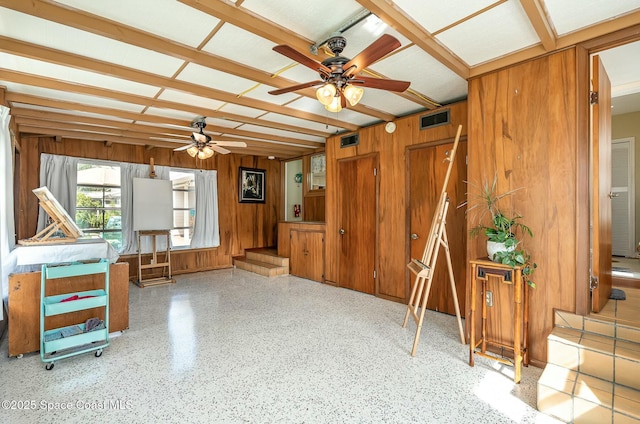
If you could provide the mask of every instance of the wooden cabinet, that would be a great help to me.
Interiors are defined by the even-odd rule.
[[[323,281],[324,277],[323,273],[324,257],[324,231],[297,230],[293,229],[290,232],[290,247],[291,251],[290,262],[290,274],[316,281]]]
[[[324,251],[325,223],[317,222],[280,222],[278,230],[278,255],[290,258],[290,274],[316,281],[324,282],[324,273],[325,255]]]

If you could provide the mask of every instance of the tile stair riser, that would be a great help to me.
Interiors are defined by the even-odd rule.
[[[592,422],[622,424],[629,423],[640,424],[640,377],[640,330],[615,323],[580,316],[556,310],[555,319],[556,326],[547,338],[548,348],[547,365],[538,383],[538,409],[565,422]]]

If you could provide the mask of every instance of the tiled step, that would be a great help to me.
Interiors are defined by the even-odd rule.
[[[602,424],[607,423],[621,424],[631,423],[640,424],[640,391],[632,388],[601,379],[552,364],[547,364],[538,382],[537,405],[539,411],[568,423],[578,423],[585,422]]]
[[[569,423],[589,422],[606,423],[633,423],[640,424],[640,329],[623,325],[610,321],[604,321],[563,312],[556,312],[554,329],[547,339],[548,347],[547,365],[538,383],[538,410]]]
[[[245,257],[238,258],[234,258],[234,265],[238,268],[265,276],[270,277],[289,274],[289,258],[278,256],[276,249],[263,248],[265,249],[253,249],[245,251]]]

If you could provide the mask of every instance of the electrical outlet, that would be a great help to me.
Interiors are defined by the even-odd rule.
[[[485,295],[486,303],[488,307],[492,307],[493,305],[493,292],[491,291],[486,291]]]

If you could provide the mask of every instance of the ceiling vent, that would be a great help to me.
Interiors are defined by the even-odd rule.
[[[357,133],[341,137],[340,142],[340,147],[343,148],[358,145],[359,143],[359,135],[360,134]]]
[[[450,123],[450,109],[446,109],[441,111],[421,116],[420,119],[420,128],[421,130],[438,126],[445,125]]]

